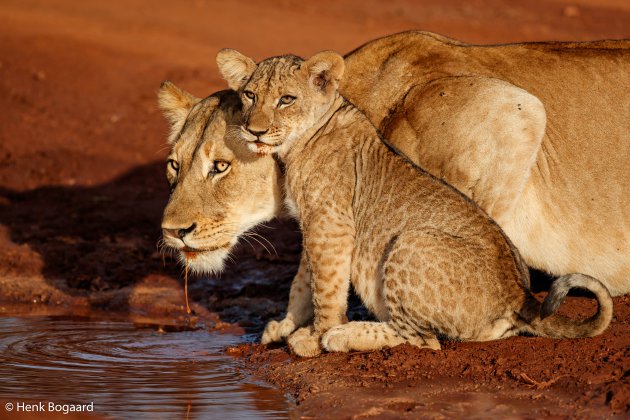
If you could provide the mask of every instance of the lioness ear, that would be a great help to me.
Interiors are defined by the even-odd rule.
[[[192,107],[200,101],[200,99],[180,89],[169,81],[164,81],[161,85],[158,94],[158,104],[163,113],[172,126],[183,120],[185,120]]]
[[[164,81],[161,86],[158,92],[158,104],[164,115],[171,125],[171,134],[169,137],[169,144],[173,139],[173,135],[178,133],[181,129],[190,111],[194,105],[198,103],[200,99],[180,89],[169,81]]]
[[[228,82],[228,86],[234,90],[239,90],[249,79],[256,69],[256,63],[250,58],[235,50],[226,48],[219,51],[216,58],[217,64],[222,77]]]
[[[339,54],[333,51],[324,51],[316,54],[302,64],[301,68],[305,71],[310,82],[311,82],[317,90],[326,91],[331,88],[336,90],[345,70],[345,65],[343,57]]]

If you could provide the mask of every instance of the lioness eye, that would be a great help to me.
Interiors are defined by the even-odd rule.
[[[212,173],[216,174],[225,172],[229,167],[231,163],[224,161],[215,161],[214,164],[213,168]]]
[[[253,101],[254,100],[256,96],[253,92],[249,91],[244,91],[243,93],[245,97]]]
[[[168,162],[169,166],[176,172],[179,170],[179,166],[178,162],[172,159],[171,158]]]
[[[285,95],[280,98],[279,103],[281,105],[289,105],[293,103],[297,97],[289,95]]]

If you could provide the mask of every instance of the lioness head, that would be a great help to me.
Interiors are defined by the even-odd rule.
[[[224,49],[219,52],[217,58],[219,69],[229,86],[240,94],[243,105],[243,122],[240,126],[240,137],[246,141],[252,151],[262,154],[286,151],[292,142],[299,138],[325,114],[338,94],[337,89],[344,70],[344,60],[339,54],[327,51],[319,53],[307,60],[291,55],[269,58],[257,64],[250,58],[234,50]]]
[[[169,201],[164,211],[162,225],[164,245],[176,249],[182,262],[186,261],[191,269],[198,272],[216,272],[222,269],[225,260],[241,234],[258,224],[272,219],[276,214],[281,202],[278,167],[273,158],[261,156],[251,153],[243,142],[225,134],[241,124],[241,105],[237,94],[232,91],[218,92],[204,99],[199,99],[179,89],[169,82],[164,82],[158,92],[159,104],[171,126],[169,141],[171,152],[168,158],[166,170],[171,192]]]

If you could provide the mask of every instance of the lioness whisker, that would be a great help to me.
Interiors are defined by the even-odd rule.
[[[262,241],[258,239],[254,236],[249,236],[253,234],[251,232],[247,232],[249,233],[243,234],[246,236],[260,244],[267,252],[267,253],[271,255],[271,251],[267,247]],[[278,255],[273,245],[270,244],[273,249],[276,256]]]
[[[242,239],[251,247],[254,252],[255,252],[255,247],[249,242],[247,237],[245,236],[241,236]]]
[[[277,251],[272,243],[266,238],[254,232],[249,232],[246,234],[251,235],[255,235],[251,238],[254,239],[254,236],[259,238],[267,243],[273,250],[277,257],[278,255]],[[262,243],[260,244],[264,246]],[[270,253],[268,249],[267,251]],[[265,249],[267,249],[266,246]]]

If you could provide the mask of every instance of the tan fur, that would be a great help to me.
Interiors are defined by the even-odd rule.
[[[346,55],[346,76],[341,80],[340,91],[361,109],[398,149],[431,173],[446,180],[475,201],[496,220],[520,251],[527,264],[559,276],[575,272],[586,273],[601,280],[615,296],[630,292],[630,170],[626,162],[630,152],[630,41],[608,41],[585,43],[545,43],[492,46],[472,46],[426,32],[406,32],[373,41]],[[280,206],[278,191],[267,186],[262,190],[275,192],[264,197],[256,183],[242,183],[238,188],[243,197],[257,196],[261,204]],[[241,64],[230,68],[232,72],[245,71],[235,86],[239,86],[254,61],[232,50],[225,50],[224,57],[241,56]],[[267,176],[270,181],[278,169],[267,155],[266,173],[248,173],[247,177]],[[179,99],[174,103],[188,115],[187,101]],[[194,137],[183,136],[181,143],[197,141]],[[212,184],[203,183],[206,193],[211,194]],[[216,264],[209,264],[204,270],[216,270]],[[235,207],[241,198],[231,195]],[[220,118],[222,113],[214,113],[207,118]],[[174,137],[181,129],[174,126]],[[220,61],[221,72],[228,76]]]
[[[600,308],[595,316],[586,322],[569,321],[554,314],[542,320],[540,305],[527,289],[527,270],[515,249],[499,227],[475,204],[458,191],[410,163],[381,141],[376,129],[361,112],[338,93],[338,84],[344,69],[342,57],[325,51],[305,61],[293,56],[277,57],[262,61],[250,75],[235,74],[229,85],[238,85],[239,80],[249,80],[238,88],[244,102],[242,130],[230,132],[249,142],[251,150],[277,153],[286,165],[285,193],[297,212],[304,238],[304,263],[308,264],[314,313],[313,325],[296,331],[288,340],[293,351],[302,357],[319,354],[320,344],[328,351],[371,350],[403,343],[438,349],[437,333],[457,339],[481,341],[508,337],[524,331],[552,337],[582,337],[600,334],[612,319],[612,300],[606,288],[597,280],[586,276],[562,280],[563,289],[551,294],[555,302],[545,304],[545,316],[553,313],[572,284],[587,288],[596,294]],[[380,322],[346,323],[345,315],[350,281],[368,309],[377,316]],[[267,339],[275,334],[269,326],[265,332]],[[289,105],[282,101],[287,96],[295,99]],[[256,130],[250,130],[251,121],[257,121]]]
[[[278,212],[281,193],[279,187],[279,171],[274,161],[269,159],[259,159],[251,154],[242,142],[234,141],[224,134],[241,121],[239,98],[231,91],[219,92],[203,100],[197,99],[177,88],[169,82],[165,82],[159,92],[159,104],[173,126],[170,137],[171,149],[167,164],[167,176],[172,192],[164,212],[162,224],[164,245],[177,251],[182,262],[187,259],[189,268],[199,272],[218,272],[222,270],[224,261],[240,236],[256,225],[273,218]]]
[[[520,251],[528,265],[557,276],[578,271],[600,279],[614,295],[630,293],[630,147],[630,40],[577,43],[536,43],[493,46],[473,46],[427,32],[413,31],[386,37],[370,42],[346,56],[347,76],[340,85],[341,93],[358,106],[397,148],[432,174],[440,176],[480,204],[499,224]],[[498,89],[482,79],[505,80]],[[468,89],[459,76],[476,78]]]
[[[227,80],[234,81],[228,86],[232,89],[236,90],[242,83],[246,82],[246,79],[238,79],[240,74],[242,78],[246,74],[250,74],[255,69],[256,63],[251,59],[241,54],[234,50],[228,49],[222,49],[217,55],[217,62],[222,76]]]

